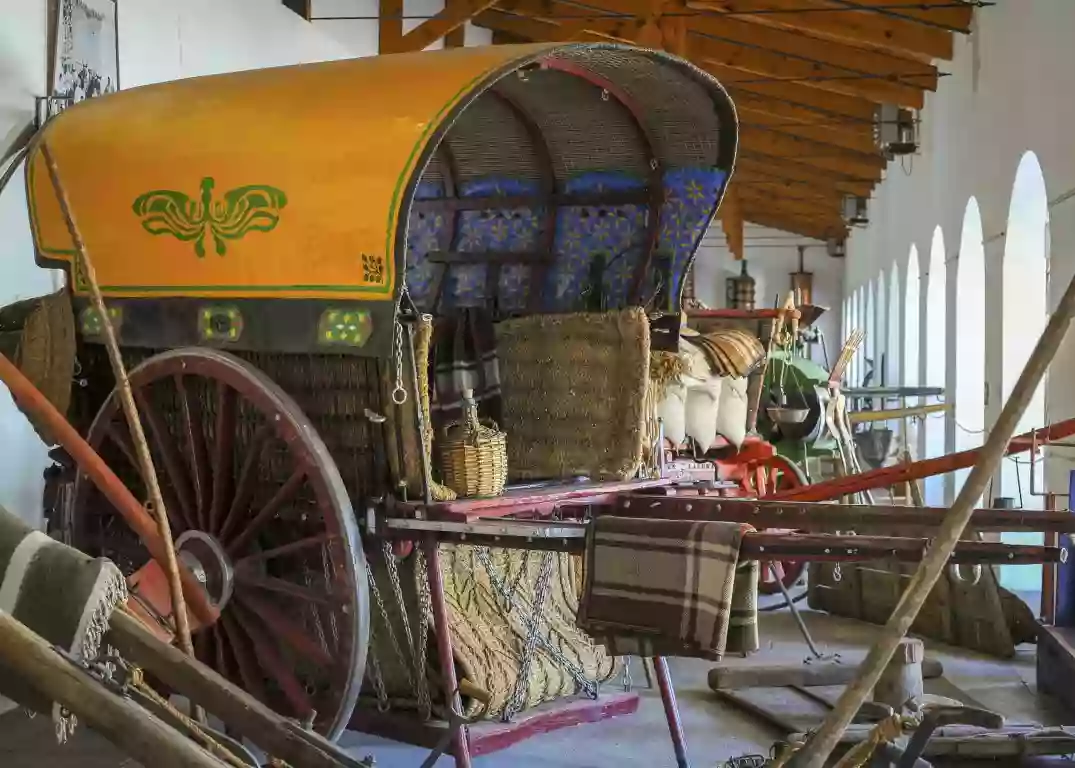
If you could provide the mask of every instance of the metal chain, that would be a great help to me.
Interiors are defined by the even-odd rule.
[[[390,704],[385,686],[379,658],[377,654],[376,643],[371,643],[368,657],[372,681],[378,701],[377,706],[379,712],[386,712],[390,708]],[[373,631],[373,638],[375,638],[377,633]]]
[[[587,677],[584,670],[565,656],[549,639],[539,635],[538,642],[550,657],[566,670],[581,691],[590,698],[596,698],[598,691],[596,683]],[[490,560],[487,547],[475,547],[475,556],[483,566],[489,576],[491,585],[508,605],[508,610],[516,610],[518,606],[514,596],[508,593],[504,580],[498,575]],[[523,624],[527,624],[527,619],[522,617]]]
[[[502,721],[509,722],[522,707],[532,665],[538,642],[539,620],[548,596],[553,564],[553,554],[550,550],[544,556],[535,589],[530,618],[528,622],[527,633],[518,676],[512,692],[501,716]]]
[[[395,349],[395,385],[390,397],[397,406],[403,405],[407,400],[408,393],[403,383],[403,339],[404,331],[403,326],[398,318],[402,307],[403,299],[408,296],[408,290],[405,281],[401,285],[400,301],[396,308],[394,323]]]
[[[404,633],[408,647],[413,650],[414,646],[414,641],[409,619],[405,609],[406,605],[400,580],[398,564],[389,541],[385,540],[382,543],[382,552],[394,597],[400,607]]]
[[[432,599],[427,574],[428,565],[422,548],[417,548],[414,560],[414,571],[415,585],[419,600],[419,623],[418,642],[416,650],[416,665],[418,672],[418,700],[420,712],[425,720],[431,718],[431,705],[427,667],[427,650],[429,626],[432,620]]]
[[[368,558],[366,564],[367,574],[372,593],[381,613],[385,628],[391,644],[404,670],[411,676],[411,669],[406,659],[395,632],[394,627],[388,612],[382,595],[378,586]]]
[[[566,670],[581,691],[590,698],[596,698],[598,690],[596,683],[588,678],[583,669],[565,656],[549,639],[539,635],[538,642],[550,657]],[[514,596],[508,593],[504,580],[498,575],[490,560],[487,547],[475,547],[475,554],[480,564],[482,564],[489,576],[491,585],[508,605],[508,610],[516,610],[518,606]],[[525,625],[528,621],[523,617],[522,621]]]

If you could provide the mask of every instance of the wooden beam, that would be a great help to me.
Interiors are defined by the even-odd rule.
[[[463,26],[478,14],[496,4],[498,0],[457,0],[432,18],[422,22],[419,26],[402,36],[393,52],[421,51],[437,40]]]
[[[938,75],[936,67],[897,56],[820,39],[796,32],[757,24],[724,14],[702,13],[689,17],[692,56],[747,69],[760,75],[787,78],[804,78],[803,84],[815,88],[869,98],[878,102],[895,103],[912,108],[922,108],[922,89],[936,90]],[[646,12],[649,0],[585,0],[585,6],[567,5],[560,3],[539,4],[534,0],[519,0],[519,7],[546,7],[546,15],[555,7],[557,15],[582,14],[592,9],[608,13],[627,13],[642,17]]]
[[[733,94],[747,93],[775,100],[785,101],[796,106],[823,114],[873,123],[877,105],[869,100],[820,90],[793,82],[781,81],[760,82],[744,71],[710,60],[701,61],[695,56],[694,61],[715,77]]]
[[[744,256],[744,222],[743,213],[738,196],[733,190],[729,189],[724,198],[718,211],[718,215],[724,233],[728,248],[736,260],[742,260]]]
[[[379,0],[379,15],[378,26],[379,54],[393,53],[399,49],[402,33],[403,0]]]
[[[872,131],[876,105],[868,100],[825,91],[790,82],[755,82],[729,87],[730,82],[754,79],[751,73],[692,55],[691,60],[698,66],[711,74],[727,87],[736,102],[747,96],[785,103],[803,114],[812,114],[826,118],[860,121]],[[585,22],[557,22],[547,18],[539,18],[526,15],[524,11],[513,13],[503,12],[516,4],[517,0],[506,0],[496,8],[478,15],[473,22],[479,26],[499,31],[514,38],[535,41],[599,41],[611,39],[637,43],[637,31],[639,23],[637,19],[603,19]],[[696,37],[688,36],[687,44],[689,52]],[[576,15],[582,12],[576,8],[572,11]]]
[[[954,50],[952,34],[942,29],[925,26],[910,19],[862,11],[830,12],[835,6],[820,0],[698,0],[687,2],[689,9],[706,9],[716,12],[751,14],[740,17],[744,21],[770,26],[797,30],[821,37],[882,50],[928,62],[934,59],[951,60]],[[756,11],[786,10],[790,13],[756,13]]]
[[[810,221],[806,221],[788,216],[774,214],[765,210],[744,209],[744,217],[746,221],[759,225],[788,232],[802,236],[826,242],[831,237],[846,237],[846,228],[828,227]]]
[[[444,35],[444,48],[458,48],[465,47],[466,35],[466,23],[451,30]],[[462,3],[465,0],[447,0],[444,6],[449,7]]]
[[[961,7],[945,2],[943,7],[934,8],[924,7],[932,3],[942,3],[942,0],[831,0],[834,4],[850,8],[860,8],[865,11],[894,18],[903,18],[912,20],[921,24],[939,25],[968,35],[973,16],[974,6],[967,4]],[[896,9],[892,6],[907,6]]]
[[[761,194],[779,197],[785,196],[794,199],[815,201],[827,205],[841,205],[845,194],[834,187],[765,176],[738,168],[733,176],[732,183],[737,185],[742,189],[755,190]]]
[[[836,205],[825,206],[817,204],[816,201],[803,201],[780,196],[771,196],[750,191],[745,188],[740,188],[737,193],[745,209],[769,213],[775,216],[810,222],[828,228],[843,228],[847,226],[840,213],[840,208]]]
[[[749,102],[735,99],[735,104],[741,125],[765,129],[859,153],[871,154],[878,152],[872,128],[843,124],[835,129],[829,126],[804,124],[773,114],[781,103],[757,99],[765,105],[760,109],[751,106]]]
[[[775,157],[785,157],[822,170],[836,173],[852,178],[879,182],[887,165],[887,160],[879,154],[853,153],[832,146],[750,126],[740,126],[740,143],[751,150]]]
[[[751,171],[772,179],[806,184],[823,189],[833,189],[840,193],[868,197],[871,193],[874,185],[872,182],[853,179],[837,174],[827,173],[806,165],[784,158],[774,157],[755,152],[741,145],[736,164],[736,170]]]
[[[868,99],[876,103],[892,103],[917,109],[924,105],[923,88],[936,90],[937,70],[932,66],[898,57],[810,37],[785,30],[757,25],[719,14],[701,14],[690,17],[687,27],[691,57],[699,61],[711,61],[747,71],[739,79],[749,82],[773,78],[797,83],[805,87]],[[609,33],[609,25],[622,28],[624,23],[616,19],[594,18],[570,21],[564,17],[584,15],[588,12],[613,14],[626,12],[641,16],[649,15],[648,0],[586,0],[586,7],[549,0],[512,0],[501,5],[506,9],[561,24],[576,25],[595,32]],[[632,35],[637,43],[653,47],[654,43],[643,31]]]

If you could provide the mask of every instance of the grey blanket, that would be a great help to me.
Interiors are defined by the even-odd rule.
[[[55,540],[23,523],[20,519],[0,508],[0,611],[10,615],[49,642],[78,661],[91,661],[96,658],[113,609],[127,597],[126,581],[118,568],[108,560],[92,558]],[[0,693],[33,711],[51,713],[56,721],[58,735],[62,740],[74,724],[73,718],[66,716],[57,705],[44,699],[18,674],[17,660],[0,659]]]

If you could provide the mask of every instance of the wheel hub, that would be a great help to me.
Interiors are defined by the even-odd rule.
[[[223,609],[231,598],[234,587],[234,569],[230,558],[216,539],[211,535],[202,531],[191,530],[183,533],[176,541],[177,557],[192,573],[202,585],[214,605],[219,609]]]

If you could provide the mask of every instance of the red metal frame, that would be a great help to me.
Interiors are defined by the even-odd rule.
[[[972,467],[977,463],[981,449],[972,449],[957,453],[879,469],[822,482],[800,488],[773,494],[769,499],[795,501],[823,501],[835,499],[872,489],[888,487]],[[1013,437],[1007,446],[1006,455],[1026,452],[1036,446],[1075,435],[1075,419],[1069,419],[1049,426]]]

